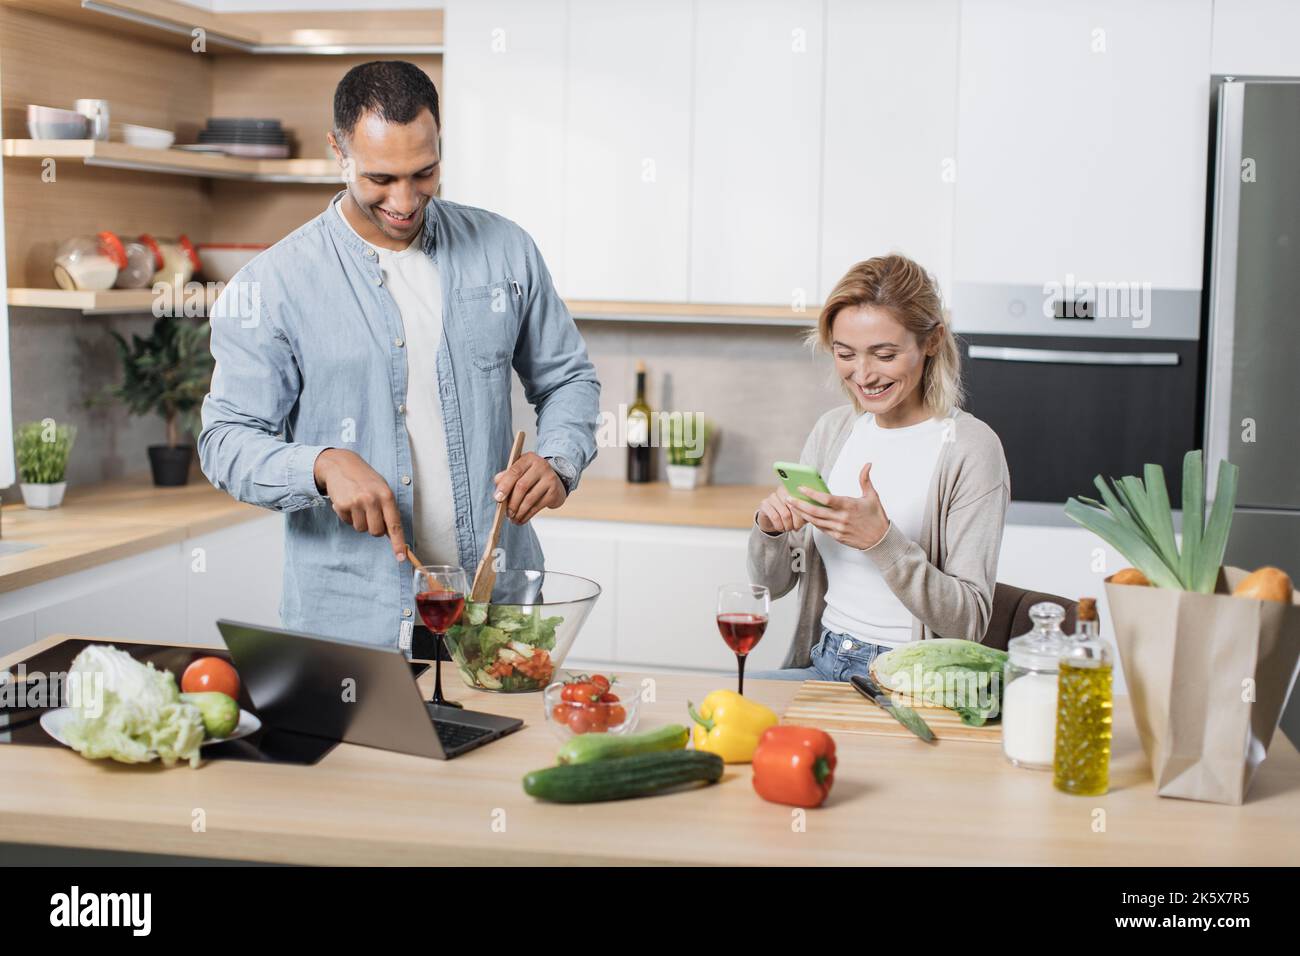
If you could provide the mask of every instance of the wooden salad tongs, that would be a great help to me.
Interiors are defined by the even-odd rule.
[[[495,585],[496,571],[493,565],[493,558],[506,510],[508,499],[504,499],[497,504],[492,527],[474,577],[469,600],[475,603],[489,603]],[[519,430],[515,436],[507,467],[512,466],[520,457],[525,439],[525,433]]]

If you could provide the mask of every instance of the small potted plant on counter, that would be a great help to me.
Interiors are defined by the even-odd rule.
[[[16,432],[14,448],[17,468],[24,504],[30,509],[49,509],[58,507],[62,502],[66,488],[66,468],[76,433],[75,425],[57,425],[51,417],[41,421],[22,424]]]
[[[669,434],[667,448],[668,453],[667,476],[670,487],[683,490],[689,490],[708,482],[705,467],[710,425],[701,413],[675,413],[668,415]]]
[[[209,388],[214,363],[208,345],[209,324],[164,316],[156,320],[149,338],[133,335],[130,345],[117,331],[109,330],[117,343],[124,370],[124,382],[110,390],[110,394],[121,399],[133,415],[159,414],[166,423],[167,444],[149,446],[148,451],[154,484],[158,486],[186,485],[194,446],[180,443],[181,433],[194,434],[198,429],[201,404]]]

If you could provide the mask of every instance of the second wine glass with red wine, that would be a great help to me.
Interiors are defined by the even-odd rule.
[[[417,567],[414,572],[415,601],[420,618],[435,636],[435,685],[431,703],[441,706],[462,707],[459,703],[448,701],[443,697],[441,682],[441,659],[445,632],[460,620],[463,613],[468,585],[466,572],[459,566],[430,565]]]
[[[765,586],[748,584],[727,584],[720,587],[718,592],[717,625],[723,639],[736,654],[738,666],[738,693],[743,694],[743,681],[745,661],[748,654],[762,638],[768,622],[770,606],[770,592]]]

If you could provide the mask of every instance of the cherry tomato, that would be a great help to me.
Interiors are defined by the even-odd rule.
[[[197,659],[186,668],[181,679],[181,692],[186,693],[215,692],[223,693],[237,700],[239,695],[240,681],[236,670],[231,664],[220,658],[208,656]]]
[[[617,695],[606,691],[600,698],[600,702],[605,703],[616,703],[620,701],[620,697]]]
[[[593,716],[585,707],[571,707],[568,716],[568,725],[575,734],[587,733],[593,729]]]
[[[611,684],[608,678],[603,675],[596,674],[590,678],[590,682],[598,688],[602,694],[607,693],[610,689]]]
[[[583,681],[565,685],[561,694],[562,700],[587,703],[597,700],[600,694],[596,686],[588,682]]]
[[[621,706],[617,705],[609,706],[608,713],[608,724],[611,726],[616,726],[625,722],[627,718],[625,709]]]
[[[568,703],[560,702],[553,707],[552,714],[553,719],[558,723],[563,724],[567,724],[570,707]]]

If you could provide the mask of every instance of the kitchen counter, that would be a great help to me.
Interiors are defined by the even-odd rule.
[[[675,490],[665,482],[631,484],[620,479],[584,478],[570,499],[559,510],[543,513],[543,517],[584,520],[601,520],[723,528],[747,529],[751,526],[760,501],[775,490],[775,479],[772,485],[706,485],[690,490]]]
[[[72,487],[60,509],[30,510],[21,504],[5,505],[0,526],[2,541],[36,544],[36,548],[0,557],[0,594],[190,538],[271,513],[233,499],[196,473],[188,485],[177,488],[155,488],[147,474],[90,486]],[[764,486],[734,485],[707,486],[693,491],[675,491],[663,483],[632,485],[618,479],[585,479],[564,507],[547,515],[560,518],[737,528],[749,527],[758,501],[772,490]]]
[[[20,504],[5,505],[0,521],[2,541],[35,544],[39,547],[0,557],[0,594],[194,537],[267,514],[263,509],[241,503],[211,486],[199,473],[192,476],[189,485],[173,488],[157,488],[147,474],[126,479],[70,489],[61,508],[34,511]]]
[[[523,773],[550,764],[559,742],[541,720],[539,695],[492,695],[463,687],[452,671],[449,695],[471,707],[525,718],[529,725],[517,733],[447,763],[343,744],[312,768],[217,760],[198,769],[126,766],[85,760],[66,748],[0,744],[0,777],[19,782],[0,790],[0,841],[278,863],[403,865],[544,864],[956,865],[976,867],[1013,863],[1047,865],[1294,865],[1300,836],[1300,754],[1279,732],[1244,807],[1157,798],[1125,698],[1117,699],[1111,792],[1103,797],[1079,798],[1056,792],[1047,774],[1011,768],[996,744],[947,740],[932,747],[912,739],[838,734],[839,766],[828,806],[807,812],[804,829],[791,808],[763,802],[752,792],[749,766],[730,766],[718,786],[640,800],[578,806],[534,802],[520,788]],[[714,676],[620,674],[625,687],[654,679],[655,702],[642,704],[642,728],[685,719],[686,703],[730,682]],[[749,681],[749,695],[781,712],[799,688],[797,682]],[[61,638],[55,635],[0,662],[5,667]],[[195,808],[204,810],[205,832],[193,830]],[[419,685],[428,695],[433,675],[425,674]]]

